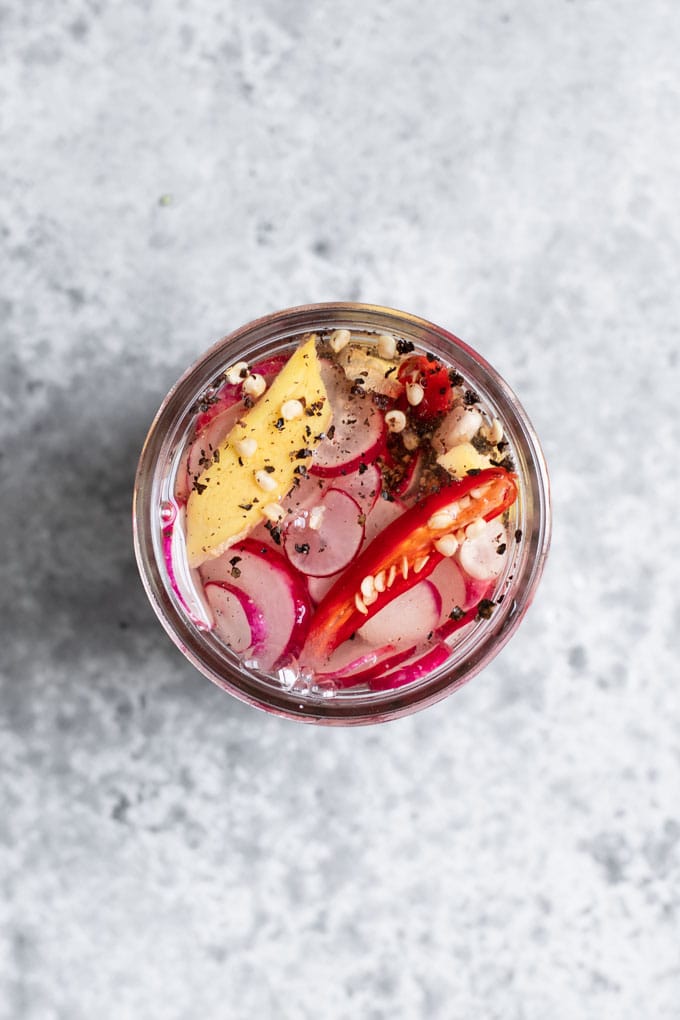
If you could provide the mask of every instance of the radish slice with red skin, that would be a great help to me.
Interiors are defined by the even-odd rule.
[[[316,674],[315,681],[320,687],[329,686],[339,689],[351,687],[366,683],[392,669],[411,656],[416,649],[412,647],[397,649],[393,643],[379,648],[373,648],[360,639],[340,645],[328,660],[328,666],[333,667]]]
[[[416,645],[430,636],[437,626],[440,618],[442,605],[440,593],[429,580],[424,580],[394,599],[363,625],[357,632],[360,637],[376,647],[390,643],[396,647]]]
[[[436,567],[428,579],[435,587],[439,593],[441,600],[441,609],[438,625],[442,624],[456,607],[463,609],[468,605],[468,601],[466,589],[466,580],[457,564],[449,558],[445,558]]]
[[[407,508],[399,499],[387,500],[380,497],[366,519],[364,547],[370,544],[374,539],[380,535],[385,528],[405,512]]]
[[[286,555],[293,566],[303,574],[318,577],[327,577],[338,573],[350,563],[361,546],[364,535],[364,526],[361,520],[362,512],[357,502],[341,489],[329,488],[318,503],[309,510],[305,509],[287,522],[283,542]],[[315,515],[319,515],[318,529],[311,526]]]
[[[307,590],[299,574],[293,570],[281,554],[250,538],[232,547],[219,557],[203,564],[199,570],[204,583],[223,582],[244,592],[264,613],[268,629],[264,645],[257,657],[257,666],[264,670],[270,670],[280,663],[284,663],[300,651],[306,635],[311,614],[311,607]],[[233,567],[238,569],[239,575],[234,577]],[[237,563],[230,562],[237,556]]]
[[[242,395],[242,383],[232,384],[226,381],[215,394],[215,402],[198,416],[195,423],[195,430],[196,436],[211,423],[216,417],[235,404],[240,403]],[[279,355],[266,359],[251,366],[251,373],[256,373],[263,376],[268,386],[281,370],[289,359],[289,355]],[[245,412],[245,407],[241,406],[241,410]]]
[[[465,600],[461,607],[465,610],[477,605],[483,598],[488,598],[492,595],[495,585],[494,580],[481,581],[464,574],[465,586]]]
[[[372,464],[385,445],[386,437],[386,426],[383,414],[368,393],[362,395],[351,392],[353,388],[338,367],[326,361],[321,361],[321,372],[333,413],[332,424],[332,436],[319,442],[309,469],[311,474],[323,477],[333,477],[356,470],[361,463]]]
[[[405,500],[415,495],[421,472],[423,457],[422,449],[418,449],[410,460],[403,477],[399,483],[395,486],[393,491],[395,495]]]
[[[498,518],[485,522],[485,528],[480,534],[472,538],[467,538],[460,545],[456,555],[461,567],[469,577],[482,581],[487,581],[495,579],[500,576],[505,566],[507,555],[507,533],[502,523]],[[501,553],[497,552],[504,544],[506,549]]]
[[[310,596],[315,605],[317,605],[338,579],[338,574],[325,577],[308,577],[308,587]]]
[[[382,691],[395,689],[422,679],[447,661],[452,651],[446,643],[440,642],[433,647],[415,657],[409,662],[394,670],[390,671],[379,677],[367,681],[371,691]]]
[[[380,472],[376,464],[366,464],[361,468],[352,472],[342,472],[331,480],[333,488],[339,489],[347,493],[359,503],[364,514],[369,514],[373,509],[380,495],[382,484]]]
[[[264,614],[251,597],[233,585],[222,582],[211,582],[205,585],[205,595],[214,616],[214,630],[223,641],[236,652],[240,654],[248,652],[255,658],[265,646],[267,630]]]
[[[207,427],[195,439],[189,451],[187,459],[187,473],[189,477],[190,486],[193,479],[198,476],[212,463],[212,454],[229,434],[238,420],[244,412],[243,405],[239,402],[213,419]]]

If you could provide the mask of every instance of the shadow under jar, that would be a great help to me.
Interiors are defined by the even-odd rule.
[[[135,549],[143,584],[162,625],[192,664],[225,691],[268,712],[309,722],[345,725],[386,721],[428,706],[456,690],[496,656],[521,621],[539,582],[550,541],[549,485],[544,459],[535,432],[510,388],[481,356],[452,334],[416,316],[375,305],[327,303],[284,310],[248,324],[216,343],[183,375],[164,400],[147,436],[136,475],[133,513]],[[244,520],[238,536],[226,518],[236,511]]]

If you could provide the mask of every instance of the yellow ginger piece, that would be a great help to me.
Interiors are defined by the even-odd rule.
[[[210,558],[217,556],[242,539],[264,518],[263,508],[279,501],[288,493],[300,475],[296,468],[310,469],[314,449],[330,425],[332,414],[326,390],[320,374],[314,336],[294,353],[267,390],[236,424],[213,456],[213,461],[202,473],[188,500],[186,519],[188,565],[195,568]]]

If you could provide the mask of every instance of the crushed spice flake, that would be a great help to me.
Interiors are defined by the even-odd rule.
[[[306,555],[310,552],[310,545],[307,543],[303,543],[301,544],[295,543],[294,547],[295,551],[299,554]]]
[[[478,394],[472,389],[467,389],[465,392],[463,397],[465,405],[471,406],[479,402],[480,399]]]
[[[496,604],[493,600],[487,599],[482,599],[477,608],[477,619],[489,620],[495,608]]]
[[[199,495],[200,495],[204,492],[207,487],[207,484],[201,483],[199,482],[196,476],[193,481],[192,489]]]
[[[455,606],[449,614],[449,618],[453,620],[458,621],[464,617],[465,613],[463,609],[459,606]]]
[[[278,431],[282,431],[284,429],[285,425],[285,421],[283,417],[279,417],[276,421],[275,423],[275,427]]]
[[[466,474],[468,476],[473,476],[473,477],[478,475],[482,472],[480,468],[478,468],[467,469]]]
[[[400,338],[396,342],[396,348],[397,352],[401,355],[408,353],[410,353],[415,350],[415,346],[413,342]]]
[[[521,541],[522,537],[522,530],[518,528],[515,532],[514,537],[516,542],[518,543]]]
[[[494,448],[494,444],[479,432],[470,440],[471,444],[478,453],[485,455],[489,453]]]
[[[505,542],[499,544],[496,550],[497,554],[501,555],[505,553],[507,546]]]
[[[453,387],[458,387],[463,385],[464,381],[463,377],[456,369],[451,369],[448,373],[449,381]]]

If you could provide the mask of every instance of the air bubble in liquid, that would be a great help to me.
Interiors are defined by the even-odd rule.
[[[161,521],[165,524],[169,524],[174,522],[176,515],[176,507],[174,503],[168,501],[161,503],[160,512]]]

